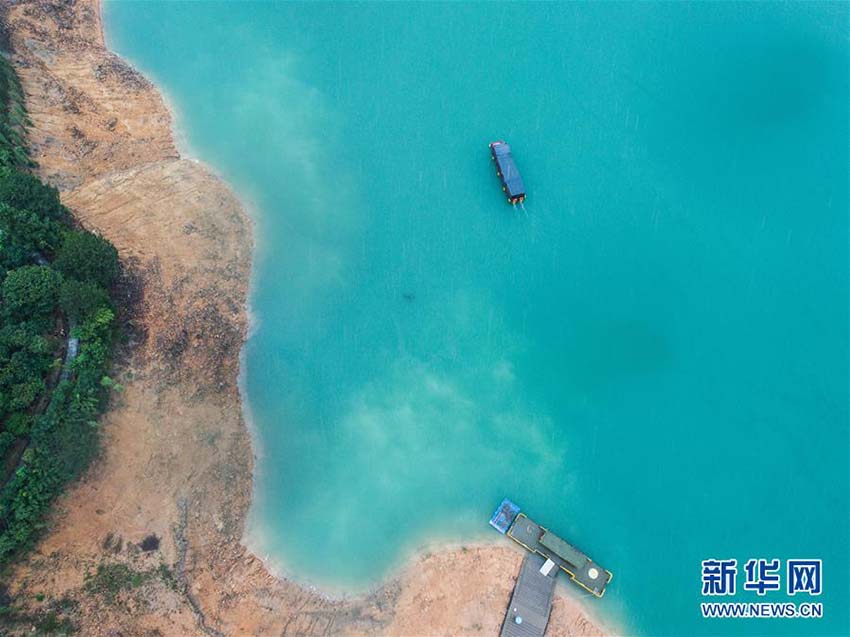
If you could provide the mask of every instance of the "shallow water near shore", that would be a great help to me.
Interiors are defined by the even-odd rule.
[[[107,42],[165,89],[192,151],[222,174],[256,206],[256,248],[250,311],[257,322],[244,352],[244,387],[259,455],[249,533],[256,551],[298,578],[329,590],[361,590],[388,575],[419,546],[441,538],[456,543],[500,538],[485,523],[504,495],[616,573],[605,599],[587,605],[640,635],[847,634],[850,526],[848,403],[848,7],[840,4],[502,4],[106,3]],[[701,620],[701,559],[823,558],[824,618],[817,620]],[[486,147],[495,138],[509,140],[529,190],[525,212],[505,204]]]

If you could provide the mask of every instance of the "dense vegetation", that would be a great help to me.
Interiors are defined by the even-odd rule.
[[[114,334],[114,311],[109,292],[118,273],[117,251],[108,241],[74,225],[55,190],[28,172],[32,165],[24,141],[27,118],[18,81],[9,63],[0,56],[0,567],[29,546],[36,536],[50,503],[66,484],[84,470],[97,449],[97,416],[112,382],[106,375]]]
[[[20,83],[11,65],[5,58],[0,61],[0,115],[0,166],[32,167],[33,163],[28,154],[25,139],[25,131],[30,122],[27,117]]]

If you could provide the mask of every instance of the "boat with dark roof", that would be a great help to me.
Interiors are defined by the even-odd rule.
[[[522,203],[526,195],[524,185],[515,162],[511,154],[510,146],[506,142],[499,140],[489,144],[492,158],[496,164],[497,174],[502,183],[502,189],[506,194],[508,202],[512,204]]]

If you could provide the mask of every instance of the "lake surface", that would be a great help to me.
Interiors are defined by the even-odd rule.
[[[848,635],[850,517],[848,407],[848,4],[304,4],[107,2],[107,40],[165,90],[191,153],[217,168],[254,207],[257,242],[250,304],[256,328],[245,348],[244,387],[259,456],[248,536],[252,547],[291,576],[331,590],[358,591],[388,575],[425,543],[501,540],[485,523],[504,495],[616,573],[605,599],[588,606],[629,633],[660,636],[766,634]],[[702,620],[701,559],[823,558],[823,595],[823,615],[821,620]],[[525,211],[506,205],[486,147],[495,138],[509,141],[529,191]]]

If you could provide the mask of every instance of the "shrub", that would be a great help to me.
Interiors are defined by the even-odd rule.
[[[66,233],[62,245],[58,251],[56,259],[53,265],[60,272],[68,278],[93,282],[106,289],[110,287],[118,272],[118,258],[117,251],[113,245],[104,238],[86,231],[71,231]]]
[[[89,594],[101,594],[110,601],[114,601],[116,597],[126,590],[137,588],[143,584],[150,576],[150,572],[133,570],[128,565],[121,563],[113,563],[111,564],[99,564],[94,574],[87,573],[85,580],[84,587]]]
[[[107,343],[111,342],[110,337],[114,319],[114,312],[109,308],[100,308],[86,319],[84,323],[75,330],[77,336],[82,341],[93,343],[100,341]]]

